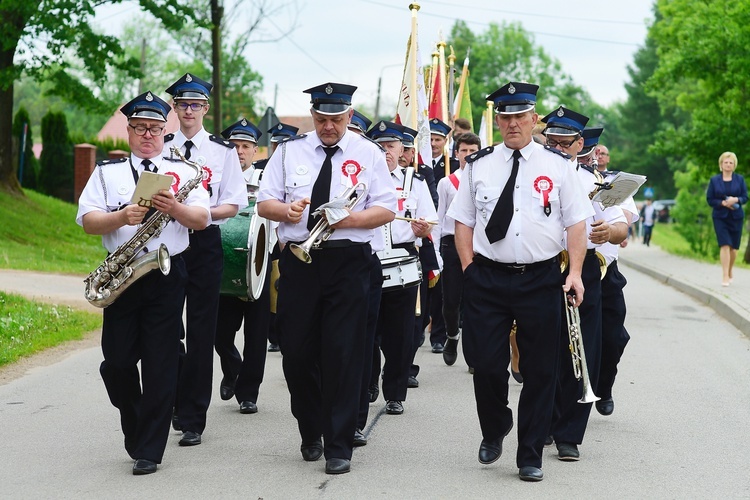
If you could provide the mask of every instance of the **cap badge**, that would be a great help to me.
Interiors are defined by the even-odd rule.
[[[557,114],[558,117],[562,117],[564,116],[564,112],[562,108],[559,108],[556,114]]]
[[[438,119],[436,118],[435,117],[432,121],[432,123],[436,124],[438,123]]]
[[[190,74],[188,73],[185,80],[189,83],[190,82],[192,82],[192,78]]]
[[[280,123],[279,123],[276,128],[279,130],[282,130],[283,128],[282,124]]]
[[[325,93],[329,95],[333,93],[333,89],[331,85],[327,85],[325,89]]]
[[[241,120],[241,125],[243,126],[247,126],[248,124],[248,122],[243,118],[242,122]]]
[[[153,97],[151,93],[149,92],[148,92],[145,98],[148,101],[153,101]]]
[[[512,95],[513,94],[515,94],[516,90],[516,88],[511,84],[510,84],[508,89],[508,93]]]
[[[381,132],[384,132],[387,128],[386,124],[383,122],[381,122],[378,128]]]

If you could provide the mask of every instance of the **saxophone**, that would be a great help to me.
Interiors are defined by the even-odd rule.
[[[139,227],[135,234],[106,258],[85,280],[85,298],[94,306],[104,308],[112,304],[133,283],[157,267],[165,275],[169,274],[171,266],[170,254],[165,244],[160,244],[158,249],[147,253],[141,257],[135,258],[152,238],[157,237],[172,219],[170,215],[157,211]],[[192,190],[202,183],[203,175],[202,168],[196,163],[185,159],[179,149],[173,146],[170,152],[186,164],[196,170],[196,175],[182,186],[175,195],[175,199],[180,203],[184,201]]]

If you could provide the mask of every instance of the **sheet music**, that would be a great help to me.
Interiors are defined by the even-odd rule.
[[[606,208],[620,204],[629,197],[635,194],[641,186],[647,180],[646,176],[624,172],[618,172],[612,180],[605,183],[609,188],[599,190],[592,200],[600,203]]]
[[[152,205],[151,200],[153,196],[163,189],[168,190],[174,181],[174,176],[144,171],[140,176],[132,198],[131,203],[150,208]]]

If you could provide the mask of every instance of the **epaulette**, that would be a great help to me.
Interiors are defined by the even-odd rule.
[[[259,170],[263,170],[267,164],[268,163],[268,159],[261,159],[261,160],[254,161],[252,165],[255,169]]]
[[[164,143],[172,141],[174,139],[175,135],[174,133],[171,133],[164,136]]]
[[[224,146],[227,148],[232,149],[236,147],[235,144],[228,140],[227,140],[220,136],[214,135],[210,135],[209,138],[211,141]]]
[[[122,157],[124,158],[111,159],[107,159],[101,160],[96,163],[97,166],[101,166],[122,163],[128,161],[129,157]]]
[[[471,163],[493,152],[494,150],[494,146],[489,146],[476,152],[466,157],[467,163]]]
[[[553,148],[548,145],[544,145],[544,149],[549,152],[554,153],[562,157],[567,160],[570,160],[571,156],[571,155],[568,154],[555,148]]]
[[[414,179],[417,179],[421,181],[424,181],[425,179],[424,175],[423,175],[419,173],[415,172],[413,176]]]
[[[587,171],[593,175],[595,175],[594,172],[595,169],[592,166],[584,164],[579,163],[577,167],[582,168]]]
[[[370,142],[378,147],[380,151],[385,152],[385,149],[382,147],[383,146],[369,137],[365,135],[361,135],[357,134],[358,135],[363,139],[364,139]]]
[[[304,138],[306,137],[306,134],[297,134],[299,135],[290,136],[286,137],[279,141],[279,144],[288,142]]]

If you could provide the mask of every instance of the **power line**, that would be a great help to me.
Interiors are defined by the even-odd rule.
[[[609,40],[596,39],[536,31],[530,30],[526,30],[535,35],[549,36],[566,39],[583,41],[628,46],[637,46],[640,44],[629,42],[621,42]],[[558,16],[538,14],[516,13],[494,9],[484,9],[480,9],[484,11],[490,10],[498,12],[511,13],[517,15],[532,15],[540,17],[551,18],[563,20],[575,20],[589,22],[611,22],[616,23],[619,21],[611,21],[595,19],[569,18]],[[461,19],[454,16],[446,16],[420,11],[420,15],[440,19],[444,19],[452,21],[461,20],[467,23],[487,27],[492,23],[490,23]],[[387,8],[396,9],[403,11],[403,7],[390,5],[371,0],[361,0],[362,2]],[[457,8],[468,9],[463,5],[459,5],[442,2],[431,2],[452,6]],[[622,21],[623,24],[634,24],[643,25],[639,23],[627,22]]]

